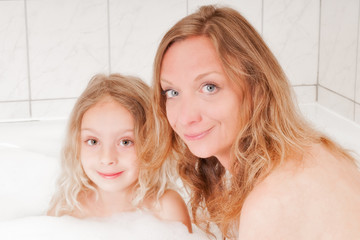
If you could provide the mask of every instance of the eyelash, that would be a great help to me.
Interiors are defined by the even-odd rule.
[[[99,142],[95,139],[88,139],[84,142],[88,145],[91,146],[97,145],[98,143]],[[90,143],[90,141],[96,142],[94,143]]]
[[[123,139],[121,140],[120,141],[120,145],[124,147],[128,147],[133,145],[134,143],[134,141],[129,139]],[[94,146],[99,144],[99,141],[95,139],[88,139],[83,142],[89,146]],[[127,144],[125,143],[126,141],[127,143]]]
[[[216,84],[212,83],[206,83],[202,85],[201,89],[203,90],[205,87],[210,86],[214,88],[215,89],[211,92],[207,91],[205,92],[212,94],[218,91],[219,88]]]
[[[120,145],[126,147],[132,146],[134,143],[135,142],[129,139],[124,139],[120,141]],[[124,142],[128,142],[128,144],[127,145],[123,145]]]
[[[166,89],[168,90],[163,90],[161,94],[167,98],[167,99],[172,98],[178,96],[179,92],[175,90],[171,89]],[[176,93],[176,95],[175,96],[171,96],[167,95],[172,91]]]
[[[219,90],[219,88],[216,84],[212,83],[206,83],[201,86],[202,93],[203,92],[207,92],[205,93],[213,94]],[[168,99],[173,98],[179,95],[179,92],[175,90],[171,89],[166,89],[168,90],[164,90],[160,93]],[[203,91],[204,88],[210,86],[214,88],[214,90],[212,91]],[[173,96],[169,96],[169,93],[173,91],[174,93],[175,91],[175,95]]]

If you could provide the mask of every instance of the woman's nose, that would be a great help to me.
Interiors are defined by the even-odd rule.
[[[115,147],[109,146],[108,147],[104,147],[102,150],[100,162],[104,165],[112,165],[116,163],[117,163],[117,159],[118,155]]]
[[[196,98],[192,97],[185,97],[181,99],[180,107],[178,113],[178,118],[181,124],[186,126],[187,125],[191,125],[201,120],[201,114],[198,101],[196,101]]]

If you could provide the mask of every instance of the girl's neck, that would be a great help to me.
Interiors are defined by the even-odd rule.
[[[98,199],[95,194],[93,194],[87,198],[86,202],[84,203],[86,211],[85,215],[88,217],[107,217],[113,215],[117,213],[133,211],[137,209],[132,205],[133,191],[119,192],[109,192],[98,190]]]

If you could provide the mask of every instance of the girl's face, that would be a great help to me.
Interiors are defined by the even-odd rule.
[[[160,82],[163,92],[166,96],[166,113],[170,124],[174,130],[187,145],[192,153],[198,157],[205,158],[212,156],[216,156],[223,165],[228,169],[231,147],[239,131],[240,113],[242,99],[241,94],[237,87],[226,76],[219,58],[212,43],[207,37],[200,36],[198,37],[193,37],[174,43],[166,52],[163,59],[160,76]]]
[[[100,194],[102,191],[111,192],[122,192],[131,191],[137,180],[139,171],[134,139],[134,120],[129,111],[120,104],[109,97],[106,97],[86,111],[82,119],[81,128],[81,162],[84,170],[87,175],[96,186]]]

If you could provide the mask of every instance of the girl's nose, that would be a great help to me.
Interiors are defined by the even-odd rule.
[[[101,158],[100,160],[101,164],[106,165],[112,165],[116,163],[117,163],[117,155],[118,155],[115,147],[104,147],[101,154]]]

